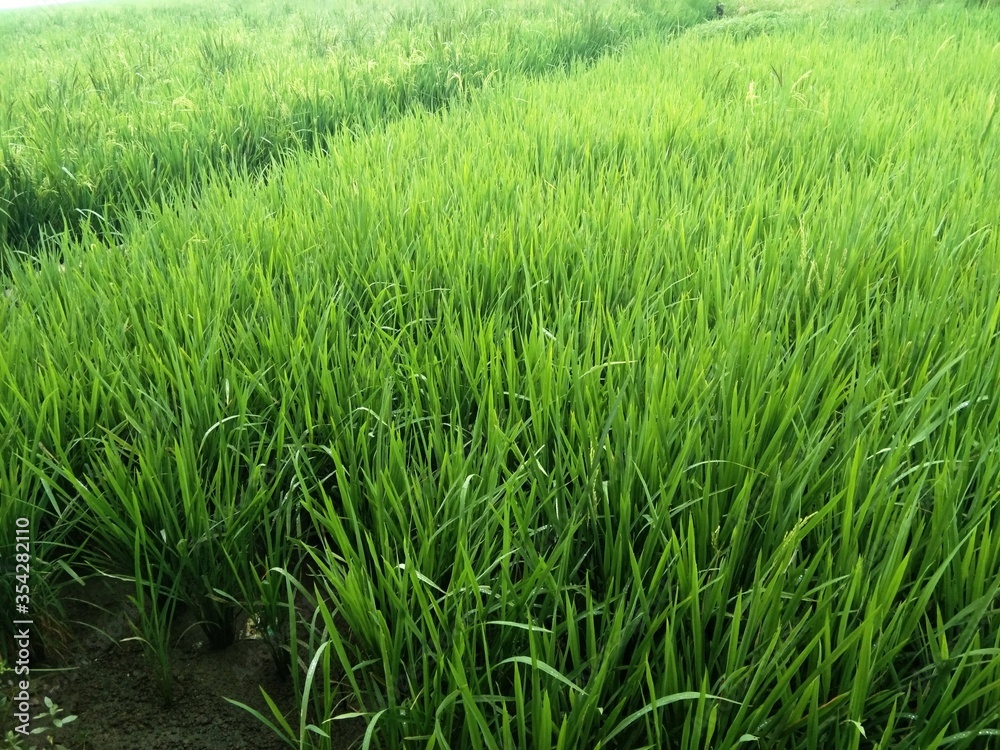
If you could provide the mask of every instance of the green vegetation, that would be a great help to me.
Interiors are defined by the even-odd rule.
[[[178,600],[196,608],[214,645],[226,647],[240,609],[256,618],[301,698],[297,716],[260,716],[297,747],[332,748],[344,716],[365,717],[364,746],[392,748],[972,748],[988,746],[1000,727],[1000,245],[1000,148],[995,125],[1000,18],[991,10],[952,5],[725,18],[668,41],[656,33],[595,64],[585,55],[540,79],[537,65],[504,73],[496,84],[445,112],[376,109],[360,129],[317,128],[310,139],[283,138],[281,162],[265,174],[170,156],[172,188],[138,188],[133,204],[111,189],[120,227],[111,235],[88,223],[38,246],[36,260],[10,266],[0,310],[0,478],[5,524],[30,513],[46,565],[68,564],[136,578],[137,628],[169,700],[165,629]],[[222,106],[185,115],[204,134],[229,121]],[[122,187],[135,178],[126,160],[91,157]],[[510,58],[541,42],[526,19]],[[257,61],[271,52],[246,42]]]
[[[212,174],[260,173],[291,150],[320,143],[327,134],[368,130],[419,109],[438,110],[491,82],[514,75],[540,75],[578,61],[593,60],[644,34],[664,32],[696,21],[701,14],[685,0],[651,3],[644,0],[559,1],[503,0],[497,4],[469,4],[448,0],[422,5],[388,2],[332,4],[309,0],[292,5],[260,1],[245,4],[191,4],[165,7],[99,6],[44,16],[0,18],[0,46],[30,53],[0,57],[0,79],[22,82],[0,93],[0,241],[28,253],[55,230],[90,223],[105,234],[119,230],[124,217],[168,196],[199,188]]]

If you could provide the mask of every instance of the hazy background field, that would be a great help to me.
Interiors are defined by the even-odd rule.
[[[26,8],[50,5],[62,5],[83,0],[0,0],[0,10],[11,9]]]

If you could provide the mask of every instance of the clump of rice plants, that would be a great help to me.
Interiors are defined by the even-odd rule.
[[[200,61],[203,71],[207,74],[225,74],[233,72],[253,61],[253,56],[249,48],[240,40],[229,39],[222,33],[205,32],[197,47],[201,56]]]
[[[580,59],[593,60],[642,35],[664,33],[696,21],[699,14],[691,0],[672,0],[665,7],[642,15],[625,0],[603,3],[599,9],[583,2],[566,5],[537,0],[507,0],[491,12],[472,12],[454,3],[414,9],[346,4],[333,9],[311,0],[282,5],[260,2],[235,8],[177,3],[161,8],[71,8],[52,11],[65,21],[61,26],[25,24],[0,18],[0,43],[6,48],[38,51],[28,56],[0,56],[0,76],[20,83],[0,96],[0,185],[0,241],[23,253],[34,254],[50,233],[89,224],[103,233],[116,232],[123,219],[177,193],[196,192],[212,173],[259,174],[289,151],[320,145],[327,134],[375,128],[419,108],[438,109],[493,81],[515,74],[541,75]]]
[[[16,298],[0,307],[0,445],[52,485],[6,481],[22,502],[54,514],[125,572],[137,554],[158,555],[223,644],[233,604],[260,620],[301,701],[298,716],[256,714],[294,746],[331,749],[343,719],[364,719],[366,747],[626,748],[779,747],[976,748],[993,740],[1000,717],[1000,492],[999,203],[1000,147],[991,135],[997,92],[982,70],[998,61],[998,19],[989,12],[955,7],[798,16],[770,33],[719,32],[648,41],[554,79],[513,78],[445,113],[415,113],[369,131],[323,135],[319,149],[287,154],[265,181],[219,172],[143,216],[124,218],[117,236],[59,234],[35,262],[11,268]]]

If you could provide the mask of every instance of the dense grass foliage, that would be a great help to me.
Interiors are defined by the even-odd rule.
[[[119,237],[62,235],[58,252],[12,269],[0,313],[0,484],[6,508],[30,509],[52,565],[62,542],[105,572],[136,575],[142,635],[169,698],[166,623],[177,600],[199,608],[218,647],[232,638],[237,609],[255,615],[303,699],[299,717],[266,717],[296,745],[329,749],[344,714],[365,716],[371,747],[484,748],[985,747],[1000,725],[1000,351],[999,152],[995,122],[1000,21],[994,12],[939,8],[819,16],[790,24],[724,20],[670,44],[650,40],[584,71],[579,64],[547,81],[512,79],[446,114],[418,114],[369,132],[335,135],[288,159],[266,181],[213,177],[202,192],[127,221]]]
[[[333,4],[307,0],[296,3],[251,2],[168,6],[93,6],[0,16],[0,48],[26,52],[0,56],[0,79],[19,83],[0,90],[0,243],[28,252],[51,232],[89,222],[104,233],[118,230],[123,217],[175,193],[198,188],[211,174],[259,173],[292,148],[309,147],[328,133],[369,130],[418,109],[438,110],[490,82],[517,74],[540,75],[578,61],[595,59],[644,34],[663,32],[695,22],[702,13],[688,0],[651,3],[641,0],[572,1],[506,0],[491,5],[442,0],[424,4],[378,2]]]

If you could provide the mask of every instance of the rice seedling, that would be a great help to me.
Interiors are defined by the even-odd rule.
[[[145,544],[141,533],[137,530],[135,535],[134,554],[135,571],[134,575],[135,595],[129,597],[136,614],[129,624],[134,634],[130,640],[138,641],[142,647],[164,705],[170,707],[174,699],[174,676],[171,664],[170,651],[172,640],[172,624],[177,604],[177,581],[166,579],[166,569],[152,566],[148,553],[149,545]]]

